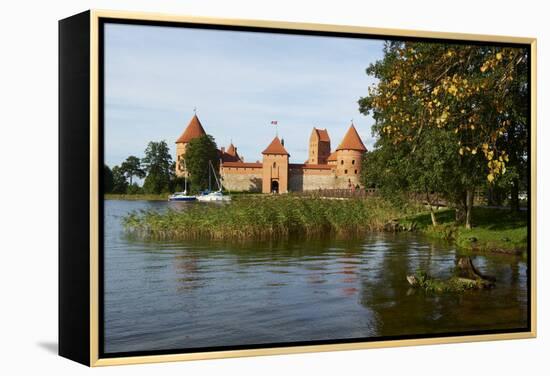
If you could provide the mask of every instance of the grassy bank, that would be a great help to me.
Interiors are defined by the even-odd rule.
[[[138,200],[159,201],[166,201],[168,198],[168,193],[164,194],[105,194],[104,197],[105,200]]]
[[[451,209],[441,211],[437,213],[438,226],[433,226],[428,212],[403,218],[400,222],[407,226],[414,222],[417,230],[431,237],[454,241],[460,248],[476,251],[488,251],[508,253],[524,253],[527,249],[527,230],[528,212],[512,212],[507,209],[500,209],[476,207],[473,211],[473,228],[468,230],[462,225],[455,223],[455,212]]]
[[[124,223],[127,230],[142,236],[163,239],[194,239],[198,238],[217,239],[270,239],[297,236],[354,235],[383,229],[385,224],[390,220],[414,213],[414,208],[397,209],[383,199],[377,198],[346,200],[330,200],[315,198],[302,198],[290,195],[262,196],[235,197],[232,202],[221,205],[198,204],[186,206],[185,210],[149,211],[136,212],[125,217]]]
[[[387,230],[387,223],[396,223],[394,219],[399,218],[398,223],[408,229],[413,228],[429,237],[452,241],[463,250],[511,253],[525,253],[527,249],[527,212],[512,212],[508,210],[476,207],[473,212],[473,228],[468,230],[462,225],[455,223],[455,213],[451,208],[437,212],[438,226],[432,226],[429,213],[421,212],[418,207],[412,206],[397,208],[382,198],[372,197],[366,199],[332,200],[316,198],[306,198],[290,195],[273,196],[259,195],[235,195],[232,202],[219,205],[202,203],[186,205],[184,210],[177,209],[141,211],[132,213],[124,218],[124,225],[129,232],[145,237],[160,239],[214,239],[218,240],[281,239],[293,236],[304,237],[339,235],[361,235],[368,232]],[[166,200],[166,195],[106,195],[105,199],[140,200]]]

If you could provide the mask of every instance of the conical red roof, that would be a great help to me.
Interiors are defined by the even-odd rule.
[[[269,145],[262,153],[263,154],[272,154],[285,155],[289,155],[289,154],[284,147],[278,137],[275,137],[271,143]]]
[[[342,141],[336,150],[350,150],[365,151],[367,150],[362,141],[353,124],[352,123],[344,137]]]
[[[206,135],[206,133],[200,121],[196,115],[194,115],[184,131],[181,136],[177,139],[176,143],[188,143],[193,139],[201,136]]]

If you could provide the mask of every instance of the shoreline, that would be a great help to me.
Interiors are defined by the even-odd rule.
[[[104,200],[109,200],[130,201],[168,201],[169,193],[163,194],[114,194],[110,193],[108,194],[104,194],[103,197]]]
[[[436,214],[439,222],[437,226],[432,226],[429,213],[423,213],[408,217],[400,218],[397,222],[401,227],[414,227],[414,231],[421,233],[428,237],[452,242],[457,248],[467,252],[486,253],[505,255],[526,256],[527,252],[527,212],[512,212],[507,209],[482,207],[474,207],[474,223],[472,229],[468,229],[454,222],[454,209],[444,209]]]
[[[340,200],[324,200],[317,198],[290,196],[249,196],[246,200],[238,198],[224,207],[207,205],[196,207],[189,206],[184,212],[175,210],[160,213],[153,210],[140,213],[131,213],[123,219],[127,232],[140,237],[169,240],[220,240],[237,241],[279,239],[292,237],[313,238],[328,236],[354,236],[375,232],[415,232],[431,238],[450,242],[463,251],[481,253],[487,252],[504,255],[525,255],[527,251],[527,212],[513,212],[503,209],[474,207],[474,227],[470,230],[454,223],[454,209],[444,209],[437,212],[438,226],[432,226],[429,213],[413,205],[397,208],[380,198]],[[137,200],[166,201],[165,195],[105,195],[106,200]]]

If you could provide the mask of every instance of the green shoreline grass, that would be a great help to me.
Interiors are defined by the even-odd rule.
[[[234,197],[232,202],[220,205],[199,204],[186,206],[184,210],[171,209],[161,212],[153,210],[132,213],[124,218],[123,223],[128,231],[142,236],[159,239],[234,239],[238,240],[249,239],[259,240],[285,238],[293,236],[306,237],[319,236],[364,234],[370,231],[381,231],[390,220],[418,212],[412,207],[398,209],[383,199],[379,198],[344,200],[331,200],[316,198],[305,198],[289,195],[250,197],[242,198]]]
[[[473,228],[468,230],[454,222],[454,209],[441,210],[437,213],[438,225],[432,227],[429,213],[414,205],[397,208],[382,198],[374,197],[363,199],[332,200],[316,198],[307,198],[290,195],[273,196],[263,195],[235,195],[231,203],[217,204],[188,204],[183,209],[153,210],[134,212],[122,219],[127,231],[145,238],[179,240],[201,239],[224,240],[253,240],[282,239],[291,237],[358,236],[371,232],[395,229],[388,223],[398,223],[400,229],[413,229],[429,237],[453,242],[459,248],[469,251],[487,251],[511,254],[527,254],[527,212],[514,213],[508,210],[476,207],[473,212]],[[105,199],[167,200],[164,195],[105,195]]]
[[[418,231],[430,237],[454,242],[459,248],[470,251],[487,251],[511,254],[525,254],[527,250],[527,230],[528,212],[512,212],[507,209],[476,207],[473,210],[473,228],[469,230],[455,222],[455,211],[451,209],[442,210],[437,213],[438,226],[431,225],[430,213],[423,213],[403,218],[398,222],[406,227],[414,224]]]

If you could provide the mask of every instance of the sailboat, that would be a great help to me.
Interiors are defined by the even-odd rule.
[[[197,196],[197,200],[202,202],[225,201],[231,201],[231,196],[225,195],[222,192],[222,188],[220,183],[216,175],[216,173],[212,164],[209,160],[209,189],[201,195]],[[219,190],[212,192],[211,190],[211,173],[212,171],[217,185]]]
[[[184,169],[186,172],[184,176],[184,191],[182,192],[176,192],[172,194],[168,197],[168,201],[196,201],[197,197],[194,195],[188,195],[187,192],[187,170],[185,162],[185,159],[183,159]]]

